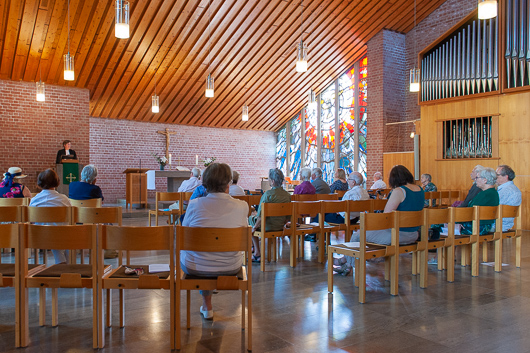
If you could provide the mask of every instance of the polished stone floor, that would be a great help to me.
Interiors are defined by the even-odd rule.
[[[289,245],[283,241],[282,257],[278,263],[267,264],[266,273],[261,273],[257,265],[253,266],[253,352],[513,352],[530,352],[530,256],[525,253],[530,247],[527,231],[523,238],[523,260],[521,269],[515,268],[515,242],[505,241],[504,253],[506,265],[501,273],[495,273],[492,267],[481,265],[479,278],[471,278],[470,269],[456,266],[455,283],[446,283],[444,272],[437,271],[434,265],[429,265],[429,288],[419,289],[419,278],[410,274],[410,255],[401,256],[400,265],[399,296],[389,296],[389,283],[383,280],[383,263],[368,263],[367,304],[358,304],[358,292],[352,282],[352,277],[335,276],[335,290],[333,295],[327,293],[326,266],[316,262],[315,243],[305,242],[306,257],[295,269],[289,268],[288,257]],[[38,327],[38,292],[30,289],[30,346],[23,349],[14,349],[14,289],[0,287],[0,352],[92,352],[92,308],[90,290],[65,289],[59,290],[59,327],[50,327],[51,301],[47,305],[47,326]],[[106,352],[158,352],[169,351],[169,292],[158,290],[128,290],[126,294],[126,326],[123,330],[116,326],[106,330]],[[245,352],[245,333],[240,330],[240,294],[235,292],[221,292],[213,297],[215,314],[214,321],[203,321],[198,312],[201,300],[199,293],[192,293],[192,330],[182,329],[183,352]],[[132,255],[139,261],[164,261],[168,255],[144,252]],[[147,225],[147,217],[124,218],[124,225]],[[117,323],[117,306],[114,311],[114,323]],[[113,305],[117,305],[117,294],[115,292]],[[9,261],[11,255],[4,255],[5,260]],[[181,308],[185,311],[185,299]],[[181,323],[185,327],[185,315]],[[108,260],[112,265],[116,260]]]

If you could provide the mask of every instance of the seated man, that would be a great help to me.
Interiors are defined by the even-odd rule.
[[[352,172],[349,176],[347,180],[350,188],[343,196],[342,200],[351,200],[355,201],[360,200],[369,200],[370,198],[368,193],[362,186],[364,179],[362,175],[358,172]],[[345,212],[341,212],[340,214],[330,213],[325,215],[325,221],[331,223],[344,223]],[[357,223],[360,217],[359,212],[350,212],[350,224]]]
[[[201,170],[195,166],[191,171],[190,175],[190,179],[184,180],[178,188],[177,192],[193,192],[201,185],[201,181],[199,179],[201,175]],[[168,209],[179,209],[179,201],[177,201],[170,205]],[[184,210],[187,206],[187,202],[184,202]]]
[[[294,194],[316,194],[316,190],[312,183],[310,182],[311,176],[311,169],[309,168],[303,168],[300,173],[300,179],[303,182],[296,186],[294,190]]]
[[[250,216],[249,223],[252,227],[252,234],[257,230],[261,229],[261,209],[263,203],[286,203],[291,201],[291,195],[281,187],[284,181],[284,176],[281,170],[277,168],[269,170],[269,178],[268,178],[271,188],[264,193],[261,198],[257,213],[255,216]],[[280,217],[268,217],[266,221],[265,230],[268,231],[275,231],[282,230],[285,223],[289,221],[289,217],[278,216]],[[259,238],[253,235],[254,252],[252,262],[260,262],[260,255],[261,257]]]
[[[233,170],[232,173],[232,184],[229,189],[229,194],[232,196],[245,196],[245,192],[243,188],[237,184],[240,175],[237,171]]]
[[[522,196],[521,192],[518,188],[513,182],[513,180],[515,177],[515,173],[512,168],[507,165],[500,165],[496,170],[497,179],[496,182],[498,186],[497,190],[499,195],[501,205],[520,206],[522,201]],[[514,223],[514,218],[503,218],[503,225],[502,230],[503,232],[507,231],[513,227]]]
[[[100,198],[103,200],[104,198],[100,187],[96,185],[97,169],[94,165],[86,165],[83,169],[81,173],[81,182],[73,182],[69,184],[69,198],[76,200],[84,200]]]
[[[422,174],[420,179],[424,192],[433,192],[437,191],[437,187],[431,182],[432,178],[430,174]],[[424,205],[424,207],[429,207],[429,200],[425,200]],[[436,200],[433,201],[433,206],[436,206]]]
[[[473,179],[473,184],[468,193],[464,201],[458,204],[456,201],[453,205],[453,206],[460,207],[468,207],[468,206],[470,202],[476,195],[482,191],[476,184],[477,172],[477,170],[483,168],[481,165],[476,165],[473,169],[470,174],[470,177],[472,181]]]
[[[375,172],[373,178],[374,183],[372,185],[370,189],[373,190],[382,189],[386,189],[387,187],[386,183],[382,180],[383,178],[382,174],[379,172]]]
[[[317,194],[330,194],[331,190],[329,186],[322,178],[322,169],[320,168],[313,168],[311,172],[312,173],[311,177],[313,181],[311,182],[314,187],[315,187],[316,193]]]

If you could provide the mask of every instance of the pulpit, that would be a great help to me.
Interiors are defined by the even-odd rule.
[[[126,207],[132,208],[132,204],[135,203],[142,205],[147,205],[147,177],[146,173],[148,169],[133,168],[129,168],[122,172],[126,174]]]
[[[76,181],[80,181],[80,177],[83,166],[78,163],[80,162],[76,159],[64,159],[61,164],[56,164],[56,171],[58,175],[60,181],[60,185],[57,189],[58,192],[64,194],[68,196],[69,192],[69,183]]]

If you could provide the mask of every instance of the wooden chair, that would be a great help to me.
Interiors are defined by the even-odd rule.
[[[23,208],[23,221],[33,223],[42,223],[46,224],[51,223],[59,223],[65,225],[73,225],[72,207],[65,206],[55,207],[33,207],[29,206]],[[47,265],[47,249],[43,249],[43,263]],[[38,264],[38,259],[39,249],[35,249],[34,261]],[[74,260],[73,259],[74,252],[70,252],[71,257],[70,261]]]
[[[332,194],[316,194],[317,198],[318,201],[325,200],[337,200],[339,199],[339,195],[335,193],[330,193]]]
[[[26,206],[19,206],[13,205],[15,206],[0,206],[0,223],[4,223],[8,222],[11,223],[15,223],[22,222],[23,218],[23,208]]]
[[[522,234],[521,225],[522,218],[521,217],[521,206],[516,206],[500,205],[499,217],[496,222],[496,225],[500,225],[500,236],[495,239],[495,271],[499,273],[502,269],[502,256],[503,240],[508,239],[515,238],[516,246],[516,267],[521,268],[521,238]],[[502,231],[503,218],[514,218],[514,226],[510,230],[503,232]]]
[[[318,196],[315,194],[293,194],[291,198],[291,201],[318,201]]]
[[[449,206],[451,206],[454,202],[459,200],[460,198],[460,191],[458,190],[450,190],[449,193],[450,201]]]
[[[354,212],[359,214],[364,212],[368,212],[373,213],[374,211],[374,205],[376,201],[378,201],[384,211],[384,206],[382,206],[383,203],[386,204],[386,199],[384,202],[380,202],[384,200],[374,200],[358,200],[354,201],[352,200],[348,200],[348,209],[350,214]],[[355,231],[361,228],[359,224],[349,225],[349,231]],[[347,235],[345,241],[348,242],[352,234]]]
[[[285,231],[284,229],[271,231],[265,231],[266,219],[269,217],[280,217],[291,216],[293,213],[293,205],[291,201],[287,203],[261,203],[261,229],[254,232],[254,236],[260,238],[261,244],[261,251],[260,270],[265,272],[265,255],[268,246],[267,255],[270,262],[271,257],[271,251],[274,255],[272,260],[276,260],[276,239],[285,235],[291,235],[291,247],[296,244],[292,230]],[[272,240],[271,244],[268,240]],[[291,264],[292,266],[292,259]]]
[[[392,190],[391,188],[386,188],[388,189],[381,189],[377,190],[378,199],[388,199],[388,196]]]
[[[29,199],[27,198],[0,198],[0,206],[25,206],[29,205]]]
[[[386,206],[388,200],[386,199],[374,199],[376,200],[372,200],[371,207],[371,211],[369,212],[374,212],[378,211],[383,212]]]
[[[398,231],[400,227],[420,227],[420,236],[419,240],[412,244],[406,244],[402,245],[398,243],[398,255],[408,253],[412,253],[412,275],[418,275],[418,264],[415,262],[419,262],[420,267],[420,275],[422,275],[424,269],[426,268],[422,261],[423,260],[427,261],[426,258],[418,260],[418,252],[425,249],[421,241],[421,233],[425,227],[424,226],[424,219],[423,210],[419,211],[403,211],[399,212],[395,211],[397,213],[395,226]],[[388,276],[395,273],[390,271],[392,264],[387,257],[385,260],[386,269],[385,274],[385,279],[389,280]]]
[[[231,196],[235,199],[241,200],[246,202],[249,208],[248,217],[250,217],[252,213],[253,209],[249,202],[249,195],[246,195],[242,196]]]
[[[330,234],[336,232],[338,237],[340,231],[344,231],[345,235],[345,239],[351,236],[350,225],[350,216],[348,205],[350,201],[343,200],[345,201],[326,200],[319,203],[321,207],[320,214],[324,216],[319,218],[320,233],[324,239],[326,245],[324,248],[327,254],[327,248],[330,244]],[[327,222],[328,224],[326,227],[325,222],[325,214],[330,213],[339,213],[344,212],[345,219],[343,223],[337,223]],[[320,251],[320,242],[319,245],[319,262],[324,262],[325,253]]]
[[[99,341],[102,337],[98,336],[98,309],[101,298],[97,289],[96,246],[97,238],[96,225],[74,225],[58,226],[21,224],[23,230],[20,239],[20,249],[22,254],[19,277],[21,282],[20,298],[21,308],[21,345],[25,346],[29,343],[28,316],[28,288],[38,288],[45,289],[40,291],[39,314],[40,318],[39,322],[41,326],[45,324],[45,314],[46,288],[51,288],[52,294],[52,326],[58,326],[58,297],[57,292],[58,288],[92,288],[93,318],[93,348],[100,348]],[[72,265],[56,264],[42,269],[33,273],[29,271],[28,258],[26,249],[32,248],[51,249],[91,249],[91,265],[76,264]]]
[[[154,215],[155,217],[155,225],[158,226],[158,216],[167,216],[172,217],[170,216],[180,215],[180,209],[182,206],[182,201],[180,203],[181,193],[177,192],[156,192],[155,201],[155,210],[149,210],[148,217],[149,222],[149,226],[151,226],[151,216]],[[175,202],[179,200],[179,209],[163,210],[159,209],[159,202],[166,202],[166,204],[171,202]]]
[[[176,346],[179,350],[181,346],[180,312],[181,290],[186,290],[187,304],[187,328],[190,329],[190,290],[241,290],[242,294],[241,311],[241,329],[245,330],[245,308],[247,308],[247,350],[252,351],[252,296],[251,227],[231,228],[201,228],[177,226],[176,259],[177,277],[175,294],[176,310]],[[200,252],[230,252],[234,251],[245,252],[243,268],[236,276],[202,277],[186,275],[181,269],[180,262],[180,250]],[[245,292],[249,303],[245,306]],[[283,205],[266,203],[262,205]]]
[[[79,200],[69,199],[72,206],[77,207],[101,207],[102,205],[102,199],[100,198],[95,198],[97,199]]]
[[[361,213],[360,222],[360,240],[359,245],[352,243],[338,244],[328,246],[328,292],[333,294],[333,254],[338,254],[355,257],[355,282],[359,289],[359,302],[364,304],[366,295],[366,260],[381,257],[390,257],[392,266],[391,285],[391,295],[398,295],[397,287],[398,257],[397,245],[399,241],[399,234],[395,227],[396,212],[391,213]],[[372,230],[382,230],[384,229],[392,229],[392,236],[391,245],[388,246],[368,244],[366,240],[366,232]]]
[[[175,267],[174,256],[175,252],[174,241],[174,226],[144,227],[128,227],[101,225],[98,237],[98,285],[101,291],[107,289],[106,322],[107,327],[111,326],[111,289],[119,289],[120,327],[125,327],[124,289],[161,289],[170,290],[170,333],[171,349],[175,349]],[[168,251],[169,255],[169,272],[149,273],[149,265],[139,264],[129,265],[133,268],[144,268],[144,274],[139,275],[125,275],[125,265],[108,271],[103,262],[102,252],[106,249],[121,249],[129,251],[143,251],[147,250]],[[102,306],[100,306],[99,336],[102,337],[100,349],[104,347],[104,340]]]
[[[324,233],[321,233],[321,227],[319,222],[323,222],[323,216],[321,216],[321,208],[320,201],[292,201],[293,206],[291,227],[293,232],[294,232],[293,241],[291,241],[291,267],[295,267],[298,256],[303,257],[304,255],[304,241],[303,236],[307,234],[316,234],[318,241],[319,250],[318,261],[322,263],[324,260],[323,254],[324,254]],[[319,221],[315,224],[305,223],[304,221],[308,218],[314,218],[318,217]],[[293,229],[294,221],[298,224]]]
[[[190,199],[193,194],[193,192],[181,192],[179,203],[179,207],[178,214],[173,214],[169,217],[172,219],[171,224],[180,224],[180,216],[184,215],[186,212],[187,204],[189,203]]]
[[[429,230],[432,225],[449,223],[450,217],[450,208],[442,208],[438,209],[434,208],[425,208],[423,213],[424,217],[424,225],[422,229],[420,240],[419,252],[413,255],[413,269],[415,264],[424,267],[419,269],[420,277],[420,288],[427,288],[428,284],[428,250],[437,249],[438,270],[442,270],[450,265],[452,270],[454,273],[454,253],[453,253],[449,262],[447,249],[451,244],[451,239],[446,235],[441,235],[439,240],[429,240]]]
[[[20,276],[17,275],[21,266],[21,251],[19,251],[19,231],[20,225],[12,223],[10,224],[0,224],[0,248],[11,248],[15,249],[15,263],[0,263],[0,287],[14,287],[15,289],[15,343],[15,347],[27,346],[26,336],[24,338],[24,342],[22,342],[21,332],[22,332],[21,320],[20,291]],[[33,273],[41,269],[44,265],[36,265],[30,264],[28,267],[28,272]],[[20,206],[11,206],[15,208]],[[27,321],[22,324],[26,325]]]
[[[471,237],[471,256],[472,276],[475,277],[479,276],[479,255],[480,245],[484,244],[483,261],[487,263],[487,243],[501,238],[502,228],[499,228],[499,224],[496,224],[496,230],[487,234],[480,235],[480,221],[489,220],[496,220],[499,216],[499,206],[473,206],[474,212],[473,231]]]
[[[438,205],[437,206],[439,207],[446,208],[451,206],[451,198],[450,191],[446,190],[439,191],[440,193],[440,201]]]
[[[257,207],[258,207],[260,203],[262,195],[260,194],[258,195],[248,195],[249,199],[248,199],[249,201],[248,202],[251,207],[253,207],[253,211],[257,211]],[[254,207],[255,205],[256,207]]]
[[[433,192],[426,192],[424,193],[425,197],[425,200],[428,201],[429,206],[427,207],[435,207],[438,205],[440,205],[441,199],[441,192],[437,191]]]
[[[335,193],[338,194],[339,200],[341,200],[346,192],[348,191],[344,190],[335,190]]]
[[[461,255],[461,266],[467,266],[470,262],[470,245],[472,241],[471,236],[467,235],[455,235],[455,227],[458,223],[465,222],[473,222],[475,217],[473,208],[469,207],[464,207],[460,208],[456,207],[450,207],[450,214],[448,226],[448,232],[449,244],[447,254],[447,282],[454,282],[454,259],[456,246],[460,246],[462,248]]]

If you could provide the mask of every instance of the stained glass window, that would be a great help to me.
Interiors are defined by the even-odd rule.
[[[359,138],[359,164],[357,170],[359,172],[363,175],[366,181],[367,165],[367,157],[366,153],[367,149],[366,139],[367,133],[367,56],[360,60],[359,81],[359,97],[358,101],[360,114],[359,115],[360,119]]]
[[[335,97],[335,84],[331,84],[321,95],[321,114],[320,118],[321,134],[321,166],[323,173],[323,179],[328,183],[332,183],[335,166]]]
[[[317,121],[316,108],[307,107],[305,117],[305,167],[313,168],[317,167]]]
[[[345,170],[348,175],[355,170],[355,140],[354,136],[355,126],[355,117],[354,76],[355,72],[353,67],[351,70],[347,72],[339,78],[339,162],[339,166]]]
[[[291,180],[298,180],[301,166],[301,116],[300,112],[297,116],[290,121],[290,175]]]
[[[285,176],[286,170],[286,155],[287,157],[286,151],[287,153],[286,146],[286,127],[283,127],[282,129],[278,131],[277,135],[276,154],[276,167],[280,169],[284,174]]]

